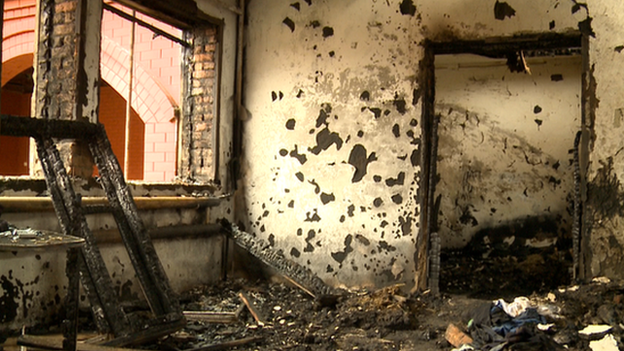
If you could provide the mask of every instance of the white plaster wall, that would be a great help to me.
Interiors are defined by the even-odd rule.
[[[245,106],[250,112],[244,126],[244,180],[245,208],[239,212],[247,230],[267,240],[288,257],[310,268],[328,283],[347,286],[385,284],[392,282],[411,282],[414,277],[413,261],[418,213],[415,185],[420,168],[409,160],[412,153],[418,150],[420,108],[411,106],[420,49],[413,41],[412,31],[417,25],[416,17],[399,13],[397,4],[389,6],[384,2],[356,1],[300,1],[298,10],[290,2],[272,1],[253,1],[249,3],[246,49]],[[353,163],[360,167],[369,160],[366,176],[353,180],[356,168],[348,162],[354,149],[362,153],[360,160]],[[385,183],[397,178],[403,179],[391,187]],[[294,31],[285,23],[287,17],[294,25]],[[328,148],[315,150],[319,142]]]
[[[527,60],[532,74],[510,72],[506,65],[506,60],[485,58],[474,55],[441,55],[436,57],[436,113],[440,114],[438,157],[438,170],[440,181],[436,187],[436,193],[442,196],[439,216],[440,234],[443,247],[462,247],[480,230],[524,221],[529,217],[552,222],[561,232],[548,233],[556,239],[559,235],[570,238],[572,208],[569,196],[574,191],[572,157],[569,152],[573,147],[575,135],[581,128],[581,56],[531,58]],[[533,237],[539,233],[515,233]]]
[[[621,267],[624,262],[624,238],[622,227],[622,221],[624,204],[622,200],[624,191],[621,183],[624,176],[624,156],[621,150],[624,146],[624,140],[621,136],[623,130],[621,112],[624,105],[623,93],[624,89],[624,54],[620,48],[624,43],[622,32],[624,24],[624,3],[617,1],[603,1],[593,0],[588,2],[590,16],[593,18],[592,25],[595,36],[590,39],[590,68],[595,81],[595,94],[598,101],[595,102],[595,120],[593,124],[594,141],[590,144],[588,201],[589,207],[585,213],[585,226],[591,230],[589,237],[591,251],[587,258],[587,273],[591,276],[603,275],[620,278],[624,277]],[[609,185],[599,179],[601,174],[608,174]],[[605,193],[613,195],[605,197]]]
[[[572,13],[573,1],[532,1],[510,0],[506,3],[515,10],[514,15],[500,20],[494,17],[495,1],[475,0],[414,1],[410,0],[369,1],[365,0],[335,1],[326,0],[294,1],[253,0],[249,3],[246,47],[244,103],[249,112],[244,125],[244,206],[236,213],[248,231],[268,241],[288,257],[310,268],[329,284],[350,286],[379,285],[402,282],[412,285],[415,271],[414,251],[419,219],[418,196],[419,164],[409,159],[419,151],[421,113],[418,64],[423,55],[423,39],[439,41],[464,40],[532,33],[565,32],[578,29],[578,23],[588,16],[584,9]],[[356,143],[366,148],[366,158],[374,151],[377,160],[368,164],[367,174],[358,182],[351,181],[355,168],[347,161]],[[320,132],[326,128],[343,142],[340,148],[334,143],[317,155],[312,152],[318,141],[327,141]],[[405,114],[399,112],[393,101],[405,99]],[[323,193],[333,195],[333,201],[324,203],[320,197]],[[322,37],[325,26],[333,28],[333,36]],[[404,183],[398,186],[395,181],[403,171]],[[369,100],[359,98],[365,90],[369,93]],[[379,108],[380,116],[375,118],[372,108]],[[321,109],[330,116],[322,119]],[[299,161],[303,153],[306,162]]]

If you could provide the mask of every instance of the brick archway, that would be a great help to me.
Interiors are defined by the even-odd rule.
[[[173,98],[167,93],[165,88],[139,65],[136,65],[134,75],[135,87],[134,85],[132,107],[139,115],[145,124],[145,134],[144,181],[162,181],[174,179],[176,172],[176,133],[175,112],[176,104]],[[121,96],[128,96],[128,72],[129,52],[112,40],[103,35],[102,40],[101,63],[101,77],[111,85]]]
[[[176,172],[176,134],[175,111],[177,104],[164,87],[138,64],[135,69],[135,85],[133,107],[145,124],[144,163],[144,181],[162,181],[174,179]],[[2,86],[29,67],[33,66],[34,38],[34,30],[21,28],[23,30],[8,32],[3,40]],[[129,53],[112,40],[103,36],[102,40],[101,65],[101,78],[106,81],[122,96],[127,96],[128,90],[127,80],[128,72]]]

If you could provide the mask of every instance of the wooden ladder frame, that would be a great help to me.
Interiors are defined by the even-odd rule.
[[[79,121],[51,120],[0,115],[0,135],[34,138],[42,168],[59,223],[64,234],[84,238],[86,242],[79,258],[80,279],[91,304],[97,328],[104,333],[111,333],[116,337],[104,344],[110,346],[122,346],[142,343],[163,336],[180,329],[186,324],[178,299],[170,286],[169,281],[139,214],[116,157],[113,152],[103,125]],[[74,190],[56,145],[56,139],[74,139],[86,142],[98,168],[101,184],[107,196],[111,210],[153,316],[150,320],[139,320],[125,313],[118,300],[110,277],[92,232],[88,226],[80,200]]]

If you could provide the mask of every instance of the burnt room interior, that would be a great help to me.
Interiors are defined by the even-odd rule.
[[[477,1],[431,0],[2,0],[0,123],[0,350],[295,350],[624,350],[624,235],[620,227],[624,213],[624,158],[623,123],[624,5],[618,0]]]

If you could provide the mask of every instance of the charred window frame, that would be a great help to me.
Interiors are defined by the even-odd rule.
[[[420,186],[422,190],[420,218],[421,227],[416,246],[417,287],[422,290],[428,288],[437,294],[440,270],[440,247],[437,235],[437,209],[440,200],[435,198],[437,151],[437,129],[439,118],[435,113],[435,55],[448,54],[472,54],[500,58],[507,58],[511,69],[522,69],[523,61],[521,53],[529,53],[536,55],[580,50],[582,57],[582,69],[581,124],[579,151],[580,175],[580,194],[575,196],[575,211],[573,229],[580,233],[580,238],[573,243],[573,253],[575,257],[573,277],[577,279],[584,279],[590,276],[587,257],[589,241],[586,226],[582,226],[586,194],[586,176],[591,138],[595,116],[595,95],[592,72],[589,61],[589,38],[587,34],[575,32],[567,34],[549,34],[493,38],[481,40],[445,42],[426,41],[424,45],[425,52],[419,68],[420,83],[423,88],[422,119],[422,150],[421,154],[422,174]]]

